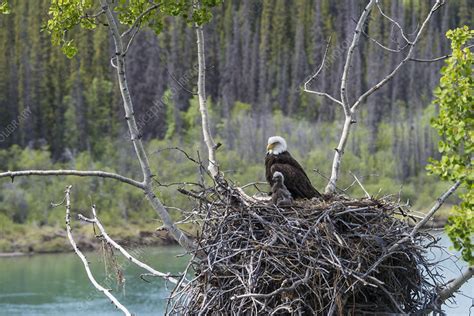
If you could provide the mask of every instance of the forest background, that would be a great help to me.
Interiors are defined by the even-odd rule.
[[[212,21],[204,27],[206,43],[207,85],[212,123],[217,140],[222,144],[217,153],[221,168],[228,177],[240,185],[264,180],[263,162],[267,137],[278,134],[287,138],[290,151],[307,170],[314,185],[323,191],[343,121],[340,109],[326,100],[302,91],[302,86],[320,64],[326,44],[322,39],[332,38],[326,64],[313,86],[335,95],[342,73],[343,61],[357,18],[363,8],[357,1],[299,0],[237,1],[233,0],[216,9]],[[0,170],[40,169],[106,170],[134,177],[139,175],[123,116],[120,94],[113,69],[107,61],[114,53],[106,27],[100,27],[95,32],[79,31],[73,36],[79,51],[73,59],[67,59],[58,47],[52,47],[49,34],[42,29],[47,18],[49,1],[24,1],[11,1],[12,14],[0,16]],[[370,193],[378,196],[393,194],[420,211],[427,210],[434,199],[450,185],[427,173],[425,167],[430,157],[438,158],[438,135],[429,122],[438,112],[431,95],[438,83],[443,62],[430,63],[410,61],[391,82],[369,98],[359,114],[344,157],[339,188],[344,189],[354,182],[349,170],[356,174]],[[174,182],[197,182],[196,166],[174,147],[179,147],[194,157],[205,151],[202,143],[196,92],[197,62],[195,32],[180,19],[169,19],[158,37],[150,31],[140,32],[128,55],[128,77],[140,131],[146,142],[160,196],[165,205],[182,208],[189,206],[188,200],[177,192]],[[18,178],[10,183],[2,183],[0,191],[0,251],[57,251],[69,248],[62,235],[64,211],[51,208],[50,201],[59,199],[66,184],[74,184],[76,205],[85,209],[95,202],[103,221],[118,240],[154,230],[160,223],[140,192],[123,185],[94,178]],[[444,35],[448,29],[463,25],[472,27],[474,4],[469,0],[448,1],[440,14],[434,15],[415,52],[416,59],[427,59],[447,54],[450,45]],[[365,36],[355,53],[348,94],[349,100],[380,80],[402,58],[401,54],[387,52]],[[429,2],[416,0],[388,1],[381,1],[383,8],[410,32],[416,32],[420,19],[429,9]],[[377,12],[373,12],[366,31],[380,42],[399,49],[400,36]],[[354,196],[362,196],[360,189],[355,185],[346,192]]]

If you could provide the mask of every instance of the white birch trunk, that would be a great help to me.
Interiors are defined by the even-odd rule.
[[[102,7],[105,11],[107,19],[113,38],[115,46],[117,64],[116,69],[122,98],[124,103],[125,117],[127,121],[131,139],[143,174],[143,189],[147,198],[162,220],[164,226],[170,233],[185,249],[190,250],[195,248],[194,243],[175,225],[168,212],[156,196],[153,191],[151,179],[152,175],[147,155],[142,142],[140,133],[135,119],[132,100],[130,94],[126,77],[125,58],[125,54],[123,42],[118,29],[117,21],[106,0],[101,0]]]
[[[216,151],[216,145],[212,136],[209,120],[209,116],[207,106],[207,102],[205,88],[205,77],[206,71],[204,47],[204,38],[203,31],[201,26],[196,25],[197,44],[198,54],[198,91],[199,107],[201,115],[203,137],[206,145],[208,149],[208,161],[209,159],[208,169],[212,176],[215,177],[218,175],[218,166],[215,155]]]

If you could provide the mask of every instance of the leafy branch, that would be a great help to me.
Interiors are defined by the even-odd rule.
[[[52,44],[56,46],[60,46],[65,55],[70,58],[75,56],[78,49],[75,44],[68,34],[77,27],[89,30],[95,29],[99,23],[97,22],[99,17],[107,15],[103,5],[111,5],[113,9],[113,15],[125,30],[122,30],[124,36],[131,33],[130,41],[125,45],[128,49],[141,26],[145,26],[152,30],[157,34],[161,33],[164,27],[164,19],[169,16],[182,17],[190,24],[202,25],[212,19],[211,8],[220,4],[223,0],[214,0],[200,1],[199,4],[194,0],[177,1],[171,0],[161,0],[157,2],[146,0],[127,1],[127,0],[112,1],[78,0],[51,0],[51,5],[49,9],[49,19],[44,28],[50,33]],[[5,13],[9,12],[8,3],[5,1],[0,3],[0,13]]]
[[[438,132],[441,137],[439,144],[440,160],[431,159],[431,163],[427,168],[432,173],[440,176],[443,180],[454,181],[459,181],[466,192],[460,195],[462,202],[459,206],[454,207],[446,228],[447,233],[453,243],[455,249],[462,252],[462,258],[470,264],[474,266],[474,259],[472,237],[474,233],[474,174],[472,170],[472,163],[474,148],[474,116],[473,105],[474,79],[472,75],[474,58],[469,46],[464,46],[474,39],[474,31],[466,26],[448,31],[446,35],[451,41],[452,55],[446,60],[446,64],[442,71],[439,87],[435,91],[435,98],[434,103],[439,106],[439,116],[432,120],[432,125]]]

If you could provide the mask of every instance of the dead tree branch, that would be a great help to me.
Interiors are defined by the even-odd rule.
[[[461,182],[462,181],[458,181],[453,185],[444,193],[438,198],[433,206],[430,210],[421,221],[417,223],[417,224],[412,231],[410,235],[412,237],[424,226],[439,209],[444,203],[451,194],[460,186]]]
[[[96,208],[94,204],[91,209],[92,209],[93,218],[88,218],[79,213],[78,217],[82,220],[91,223],[95,224],[98,228],[101,234],[102,238],[113,247],[121,252],[123,256],[127,258],[131,262],[142,268],[147,271],[154,276],[160,277],[174,284],[178,284],[179,281],[175,278],[166,273],[163,273],[154,269],[148,265],[142,262],[134,257],[108,235],[105,229],[99,220],[96,213]]]
[[[430,10],[416,34],[413,40],[410,40],[399,23],[384,13],[379,4],[379,0],[370,0],[364,9],[356,25],[351,43],[348,49],[345,62],[340,85],[340,101],[336,99],[324,92],[308,90],[306,85],[317,76],[321,70],[326,56],[327,48],[326,49],[321,66],[313,76],[304,84],[304,91],[312,93],[317,95],[324,96],[341,105],[343,109],[345,117],[340,139],[335,151],[331,171],[331,176],[325,189],[325,193],[334,193],[336,190],[336,182],[338,181],[341,162],[346,144],[350,133],[351,126],[355,121],[355,114],[359,105],[375,92],[389,82],[407,61],[414,60],[412,57],[414,49],[433,14],[437,10],[444,4],[444,0],[437,0]],[[360,41],[360,37],[364,32],[364,27],[372,9],[376,4],[382,16],[400,30],[401,35],[409,48],[407,54],[397,66],[388,74],[376,84],[356,98],[356,102],[350,103],[347,94],[348,79],[353,60],[354,52]],[[398,52],[399,49],[395,50],[389,48],[369,37],[373,41],[384,49],[393,52]]]
[[[441,305],[445,301],[449,298],[457,291],[458,291],[461,286],[472,278],[474,274],[474,266],[470,266],[467,270],[462,273],[459,277],[455,279],[450,282],[440,291],[438,293],[437,303]]]
[[[361,15],[356,26],[351,44],[348,50],[341,80],[340,94],[343,105],[344,112],[346,117],[351,116],[351,113],[347,96],[347,80],[352,63],[353,58],[355,49],[358,45],[365,23],[371,11],[377,0],[370,0]]]
[[[349,134],[351,125],[354,121],[353,117],[353,113],[347,99],[347,80],[350,68],[351,68],[354,51],[359,41],[362,29],[369,14],[375,4],[375,0],[371,0],[365,8],[357,24],[351,44],[348,51],[342,77],[340,90],[342,106],[344,112],[345,118],[342,132],[338,146],[336,147],[332,167],[331,177],[325,189],[325,193],[334,193],[336,190],[336,183],[339,177],[340,165],[344,150]]]
[[[370,195],[362,184],[354,173],[350,172],[350,173],[354,178],[355,180],[359,185],[365,194],[368,199],[372,198],[371,197]]]
[[[438,57],[431,59],[426,59],[414,58],[410,58],[409,61],[420,62],[424,62],[428,63],[440,61],[444,60],[452,56],[453,55],[449,54],[447,55],[446,55]]]
[[[143,183],[137,181],[123,176],[118,174],[101,171],[91,171],[69,170],[26,170],[22,171],[9,171],[0,173],[0,178],[10,177],[13,181],[15,177],[28,176],[62,176],[97,177],[108,178],[117,180],[124,183],[129,184],[138,188],[142,189],[144,188]]]
[[[327,97],[330,100],[342,106],[342,102],[338,100],[332,96],[327,93],[314,90],[313,90],[309,88],[308,87],[312,80],[314,80],[319,74],[324,67],[325,62],[328,50],[329,50],[330,42],[331,42],[331,38],[329,38],[326,47],[323,57],[322,61],[318,69],[313,76],[310,77],[304,84],[303,91],[321,96]]]
[[[391,48],[381,43],[381,42],[374,38],[370,36],[370,35],[363,31],[364,36],[365,36],[381,48],[389,52],[394,53],[399,53],[403,51],[406,47],[410,45],[411,44],[407,44],[402,47],[395,48]]]
[[[436,202],[427,214],[417,223],[408,236],[406,236],[390,247],[388,251],[389,252],[395,251],[400,245],[408,240],[413,238],[418,232],[431,218],[439,209],[444,203],[451,194],[458,188],[461,183],[462,182],[458,181],[438,198]]]
[[[452,54],[447,54],[447,55],[436,57],[437,58],[427,59],[413,58],[413,57],[409,59],[409,61],[420,62],[424,62],[428,63],[440,61],[444,60],[452,56]],[[464,48],[466,48],[470,49],[470,48],[474,47],[474,45],[469,45]]]
[[[401,35],[406,42],[406,43],[410,45],[414,45],[414,42],[410,41],[406,35],[402,27],[397,21],[386,14],[385,14],[380,5],[379,0],[376,0],[376,4],[378,9],[380,13],[384,18],[388,20],[399,29]]]
[[[109,298],[111,302],[127,316],[131,316],[131,314],[126,307],[121,304],[111,293],[111,290],[105,288],[98,283],[95,279],[90,269],[89,264],[86,258],[82,252],[78,248],[73,237],[72,232],[70,221],[71,217],[71,200],[70,198],[71,186],[68,186],[65,191],[66,213],[66,229],[68,238],[74,250],[74,251],[81,260],[83,264],[89,279],[95,288]]]
[[[429,12],[416,35],[414,40],[410,44],[410,48],[407,54],[403,60],[385,77],[380,81],[369,89],[359,97],[355,103],[351,106],[351,110],[355,111],[358,106],[369,96],[379,89],[391,80],[400,69],[411,57],[413,53],[415,47],[428,22],[435,11],[439,9],[439,7],[443,5],[445,1],[437,0]]]

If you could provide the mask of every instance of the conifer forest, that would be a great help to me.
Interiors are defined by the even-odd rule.
[[[210,290],[215,281],[192,280],[145,269],[168,282],[178,284],[165,310],[170,314],[211,314],[216,310],[242,314],[335,315],[373,308],[357,302],[387,295],[378,305],[406,315],[420,311],[443,315],[443,302],[473,276],[474,192],[472,165],[474,130],[474,81],[473,76],[474,0],[178,0],[0,0],[0,254],[75,252],[82,259],[80,249],[97,250],[105,244],[128,257],[112,240],[131,245],[161,246],[170,243],[181,246],[193,258],[185,271],[217,271],[224,260],[238,276],[227,284],[216,276],[222,292]],[[326,261],[338,267],[337,277],[356,275],[360,280],[321,279],[308,270],[297,270],[301,278],[284,288],[283,283],[273,284],[284,268],[277,268],[240,292],[225,296],[241,285],[237,280],[248,271],[238,269],[258,257],[224,257],[197,263],[207,249],[228,249],[251,241],[233,239],[247,234],[247,223],[257,235],[282,228],[267,240],[285,240],[284,246],[300,254],[311,249],[292,240],[293,224],[312,226],[309,216],[321,210],[332,210],[331,223],[360,220],[358,216],[337,217],[358,208],[368,209],[367,214],[390,213],[376,224],[380,231],[365,230],[376,241],[354,246],[366,258],[379,251],[382,258],[401,246],[416,266],[403,266],[404,270],[420,277],[417,286],[374,263],[354,268],[343,260],[316,259],[308,254],[308,266]],[[441,229],[468,268],[460,281],[439,286],[436,272],[431,281],[421,276],[430,264],[414,244],[423,225]],[[319,204],[297,201],[290,173],[279,179],[288,186],[289,204],[301,210],[297,218],[275,202],[275,172],[268,176],[267,155],[279,155],[269,137],[276,135],[283,137],[284,147],[302,166]],[[272,299],[305,284],[345,284],[354,296],[300,291],[281,299]],[[314,236],[314,245],[326,246],[340,256],[352,235],[339,234],[336,239]],[[359,290],[362,283],[385,284],[391,294]],[[128,311],[110,291],[92,284],[126,315]],[[252,221],[226,213],[237,205],[242,214],[259,214]],[[257,259],[275,263],[280,254],[266,259],[266,254]],[[99,245],[87,223],[93,223],[95,235],[103,239]],[[220,230],[223,224],[233,228],[228,236]],[[280,211],[271,224],[267,221],[276,208]],[[0,315],[3,307],[0,276]],[[409,286],[411,298],[402,296]],[[80,210],[82,223],[73,215]],[[427,296],[430,291],[436,292],[436,299]],[[210,243],[219,234],[221,242]],[[223,220],[218,225],[208,218]],[[356,273],[367,267],[366,275]],[[75,244],[70,231],[76,231]],[[406,224],[399,219],[408,216]]]

